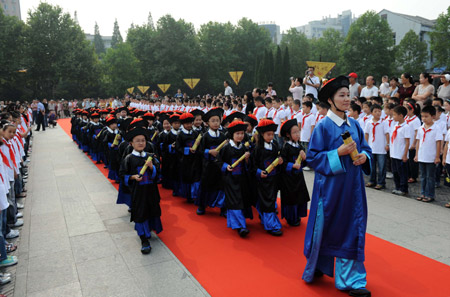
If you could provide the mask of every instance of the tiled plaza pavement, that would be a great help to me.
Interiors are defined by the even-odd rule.
[[[21,230],[18,252],[19,264],[11,269],[14,273],[14,296],[205,296],[209,295],[162,242],[156,238],[152,239],[153,250],[151,256],[144,256],[139,252],[140,242],[130,222],[126,207],[115,204],[117,191],[92,163],[72,142],[62,129],[58,127],[44,132],[35,132],[32,157],[29,170],[28,196],[25,200],[24,218],[25,224]],[[368,232],[374,235],[444,263],[450,266],[450,211],[436,203],[426,204],[410,198],[394,196],[387,191],[367,190],[369,213]],[[312,190],[314,172],[305,172],[308,187]],[[449,198],[448,192],[444,192],[443,197]]]

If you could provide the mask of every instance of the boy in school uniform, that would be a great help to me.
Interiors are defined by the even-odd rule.
[[[423,124],[418,130],[416,140],[416,154],[413,161],[419,162],[419,164],[421,175],[421,196],[417,197],[417,201],[429,202],[434,201],[435,191],[435,187],[436,165],[441,163],[440,157],[441,145],[443,138],[442,132],[437,128],[439,128],[433,120],[436,115],[436,109],[432,106],[425,106],[421,112],[421,116]]]
[[[393,119],[398,123],[392,129],[390,140],[390,152],[392,168],[394,177],[395,189],[391,192],[394,194],[404,196],[408,194],[408,171],[409,149],[411,137],[411,132],[410,128],[404,119],[407,113],[406,107],[398,106],[393,109]]]
[[[368,187],[375,187],[375,189],[380,190],[385,188],[386,168],[386,154],[389,149],[388,145],[389,141],[389,132],[387,122],[381,120],[381,114],[382,108],[380,105],[376,104],[371,106],[372,119],[367,122],[364,130],[365,134],[365,138],[372,150],[372,168],[370,180],[366,185]],[[377,166],[378,168],[378,177],[377,174]]]
[[[255,115],[258,121],[259,121],[266,116],[267,110],[267,109],[264,105],[264,100],[261,96],[257,96],[254,101],[256,106],[254,110],[253,111],[253,115]]]
[[[443,140],[445,139],[447,131],[447,128],[446,117],[444,113],[443,114],[444,110],[441,106],[437,105],[434,105],[435,109],[436,109],[435,122],[436,128],[442,135]],[[443,167],[441,164],[442,159],[442,155],[444,147],[444,140],[443,142],[442,140],[441,145],[442,143],[440,153],[442,154],[439,156],[441,160],[436,166],[436,178],[435,180],[436,188],[440,188],[440,180]],[[444,115],[444,117],[441,116]]]
[[[144,151],[149,137],[148,129],[142,127],[138,127],[129,131],[126,135],[127,141],[133,146],[133,151],[122,161],[120,169],[120,175],[123,179],[125,183],[131,190],[131,199],[132,203],[131,212],[131,221],[135,222],[135,228],[141,240],[141,250],[142,254],[149,254],[151,251],[150,239],[152,229],[158,234],[163,230],[161,220],[160,196],[157,184],[159,163],[156,156],[148,153]]]
[[[302,112],[301,121],[299,122],[301,130],[301,134],[300,141],[306,152],[307,152],[310,139],[315,123],[315,119],[314,115],[311,111],[312,106],[312,102],[308,101],[306,101],[302,103]],[[306,166],[303,170],[307,170]]]

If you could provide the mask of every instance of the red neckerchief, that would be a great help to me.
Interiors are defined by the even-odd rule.
[[[4,154],[2,150],[0,150],[0,152],[2,159],[3,163],[8,167],[11,168],[10,163],[9,165],[9,161],[5,154]]]
[[[424,133],[422,141],[422,144],[425,140],[427,132],[428,133],[432,131],[432,129],[431,128],[427,129],[426,130],[423,126],[422,128]]]
[[[303,129],[305,121],[306,118],[309,117],[312,113],[307,114],[309,115],[304,115],[302,119],[302,123],[301,128]]]
[[[13,163],[14,167],[16,166],[16,162],[14,152],[11,146],[12,145],[7,142],[7,141],[3,142],[6,144],[9,149],[10,156],[11,160]]]
[[[416,116],[413,117],[409,119],[406,119],[407,124],[408,124],[417,118],[416,117]]]
[[[397,130],[402,127],[401,125],[397,125],[394,130],[391,138],[391,140],[392,144],[395,140],[397,136]]]
[[[372,130],[373,138],[372,142],[376,141],[375,140],[376,127],[381,123],[378,122],[376,123],[372,123],[373,127]]]

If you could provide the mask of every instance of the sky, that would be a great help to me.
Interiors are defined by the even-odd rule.
[[[112,35],[114,20],[118,20],[122,36],[126,37],[126,32],[132,23],[139,24],[146,23],[149,12],[151,12],[154,22],[166,14],[170,14],[176,19],[182,18],[186,21],[193,23],[197,30],[204,24],[210,21],[217,22],[229,22],[236,24],[241,17],[246,17],[258,23],[263,22],[273,22],[280,26],[282,33],[292,27],[296,27],[306,24],[310,21],[319,20],[326,16],[336,17],[342,11],[350,9],[356,17],[369,10],[379,11],[386,9],[395,12],[428,18],[435,19],[446,10],[449,4],[448,0],[433,0],[431,6],[422,0],[386,0],[368,1],[354,0],[350,1],[346,0],[337,1],[333,0],[311,1],[289,1],[283,0],[273,1],[261,0],[257,1],[233,0],[220,1],[194,0],[187,1],[183,0],[130,0],[126,1],[116,0],[46,0],[45,2],[62,7],[64,11],[73,15],[77,10],[79,24],[85,32],[93,34],[95,22],[99,25],[101,35]],[[22,19],[26,21],[30,9],[32,10],[38,6],[41,0],[20,0]]]

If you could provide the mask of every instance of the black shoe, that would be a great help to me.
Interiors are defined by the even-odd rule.
[[[371,297],[371,292],[366,289],[354,289],[349,291],[349,296],[368,297]]]
[[[249,230],[245,228],[240,228],[242,229],[238,229],[238,233],[241,238],[245,238],[249,233]]]
[[[283,234],[281,230],[276,231],[270,230],[267,231],[267,232],[272,235],[275,236],[281,236]]]
[[[199,207],[196,212],[197,215],[204,215],[206,211],[205,210],[204,208]]]
[[[288,221],[288,224],[291,226],[295,227],[300,226],[301,221],[299,220],[295,221],[297,222],[292,222]]]
[[[323,277],[324,273],[323,272],[319,270],[315,270],[314,275],[314,277]]]
[[[150,253],[152,248],[151,249],[150,242],[147,240],[149,239],[144,239],[146,240],[142,240],[142,244],[141,251],[142,254],[148,254]]]

